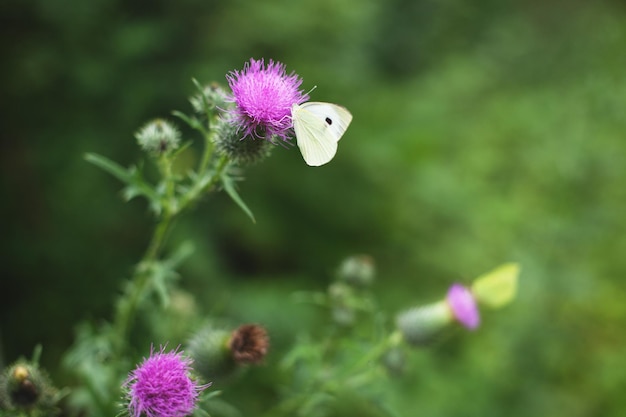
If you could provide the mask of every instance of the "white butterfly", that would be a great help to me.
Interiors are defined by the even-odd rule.
[[[347,129],[352,120],[352,114],[345,108],[335,104],[320,102],[306,102],[301,105],[293,104],[291,111],[292,119],[298,146],[306,163],[311,166],[320,166],[332,160],[337,150],[337,144]]]

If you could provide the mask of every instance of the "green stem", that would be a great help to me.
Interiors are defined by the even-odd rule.
[[[178,209],[176,213],[180,213],[182,211],[194,201],[204,192],[208,190],[219,181],[224,170],[227,166],[229,161],[226,156],[222,156],[217,162],[214,172],[210,175],[206,173],[201,173],[197,181],[185,194],[180,197]]]
[[[144,268],[157,259],[158,255],[166,236],[168,230],[174,217],[168,214],[163,219],[157,226],[147,250],[141,262],[140,261],[139,269]]]
[[[167,214],[157,226],[145,254],[139,263],[132,279],[118,303],[117,312],[114,324],[114,340],[118,351],[122,352],[124,344],[129,332],[141,299],[149,282],[150,270],[153,264],[157,259],[174,216]]]
[[[161,172],[161,175],[165,182],[165,198],[163,202],[164,217],[168,217],[172,213],[176,211],[175,186],[175,180],[172,171],[172,159],[167,155],[163,155],[159,161],[159,168]]]
[[[162,201],[163,205],[163,215],[156,227],[148,247],[142,259],[139,263],[132,278],[118,303],[114,324],[114,343],[120,353],[123,348],[142,298],[150,282],[151,270],[158,258],[167,234],[175,217],[193,202],[204,192],[209,189],[219,181],[224,170],[228,164],[228,158],[223,156],[217,161],[213,172],[209,173],[212,155],[213,157],[215,129],[211,129],[211,123],[208,123],[208,132],[204,133],[205,145],[195,184],[184,194],[176,199],[175,192],[175,184],[171,166],[172,161],[165,154],[158,162],[162,177],[165,181],[165,197]]]
[[[204,150],[201,162],[199,166],[198,172],[202,175],[205,173],[209,165],[210,160],[213,153],[214,145],[214,140],[217,133],[214,128],[210,128],[213,123],[208,122],[208,133],[204,133],[205,145]]]
[[[217,182],[220,178],[229,161],[228,157],[224,156],[222,156],[219,160],[216,165],[215,174],[212,179],[212,181],[208,184],[206,188],[209,188]]]
[[[178,204],[175,208],[172,203],[173,196],[165,196],[168,200],[164,208],[164,214],[162,219],[156,227],[149,245],[122,297],[118,302],[117,313],[114,324],[114,338],[118,351],[123,351],[124,342],[128,335],[137,310],[148,285],[151,274],[151,269],[157,260],[173,220],[189,205],[203,193],[217,182],[228,164],[228,158],[222,157],[217,162],[215,170],[209,179],[205,181],[198,181],[190,191],[178,200]],[[173,188],[166,193],[173,193]]]

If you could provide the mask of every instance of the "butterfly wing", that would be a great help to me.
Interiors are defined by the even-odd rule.
[[[337,142],[327,128],[327,124],[317,115],[294,104],[292,112],[293,123],[297,141],[297,144],[306,163],[311,166],[319,166],[324,164],[331,160],[336,153],[337,147]]]
[[[325,123],[328,129],[336,142],[339,141],[347,129],[352,120],[352,114],[345,108],[336,104],[319,102],[308,102],[301,105],[301,108],[312,113]]]
[[[298,146],[306,163],[311,166],[320,166],[330,161],[337,152],[337,143],[345,132],[353,117],[348,110],[335,104],[318,102],[308,102],[301,105],[294,104],[292,108],[292,118]]]

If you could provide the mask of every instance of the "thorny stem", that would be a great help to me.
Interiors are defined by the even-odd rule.
[[[114,324],[114,341],[118,350],[121,351],[136,313],[140,301],[148,285],[149,279],[151,275],[151,268],[158,258],[159,253],[171,224],[174,216],[170,215],[166,215],[156,227],[149,245],[142,259],[137,266],[135,273],[132,279],[128,284],[122,297],[118,302],[117,313]]]
[[[211,157],[213,152],[215,136],[217,135],[216,129],[212,126],[216,125],[214,119],[213,122],[209,122],[208,132],[204,134],[205,144],[204,152],[202,158],[199,168],[198,172],[202,173],[206,172]],[[211,121],[211,117],[207,120]]]
[[[229,160],[226,156],[222,156],[216,163],[215,171],[209,176],[205,171],[200,173],[196,182],[185,194],[180,197],[179,212],[190,205],[194,201],[204,192],[208,190],[220,180],[222,174],[228,165]]]
[[[209,176],[208,169],[208,162],[211,158],[212,150],[209,146],[213,143],[208,136],[204,156],[196,182],[187,193],[177,199],[174,193],[174,184],[171,177],[171,170],[168,161],[163,162],[165,180],[167,184],[163,216],[157,225],[147,249],[142,259],[137,266],[134,276],[125,289],[124,293],[118,303],[114,326],[114,345],[118,352],[121,352],[140,303],[146,291],[149,287],[150,279],[154,265],[158,260],[160,252],[165,241],[174,219],[189,206],[204,192],[208,190],[217,182],[228,165],[228,158],[224,156],[218,160],[213,172]]]

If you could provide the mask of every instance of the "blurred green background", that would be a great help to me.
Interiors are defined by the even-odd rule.
[[[439,298],[453,280],[465,282],[505,261],[521,262],[522,270],[518,300],[503,311],[485,314],[483,327],[473,334],[460,332],[441,346],[411,354],[409,372],[389,384],[392,405],[408,416],[623,416],[626,409],[626,280],[626,7],[623,2],[551,1],[368,0],[236,1],[6,0],[0,4],[1,81],[2,259],[0,334],[5,364],[30,353],[37,342],[44,345],[43,363],[58,381],[64,378],[58,364],[79,320],[110,318],[113,297],[144,249],[153,223],[143,201],[122,202],[119,182],[84,161],[84,152],[97,152],[128,166],[142,158],[132,134],[147,120],[190,108],[186,98],[195,92],[191,80],[224,82],[224,75],[253,57],[279,60],[303,77],[305,91],[317,85],[311,99],[343,104],[355,115],[333,162],[321,168],[307,168],[297,150],[277,148],[270,159],[247,170],[239,191],[258,218],[255,225],[223,194],[213,195],[178,226],[171,245],[191,237],[197,250],[183,269],[183,286],[200,296],[200,309],[243,321],[263,322],[270,328],[276,347],[266,366],[254,371],[256,379],[268,378],[282,348],[288,347],[311,312],[295,313],[285,296],[297,289],[324,290],[339,260],[355,252],[374,256],[380,276],[374,288],[389,316],[402,308]]]

